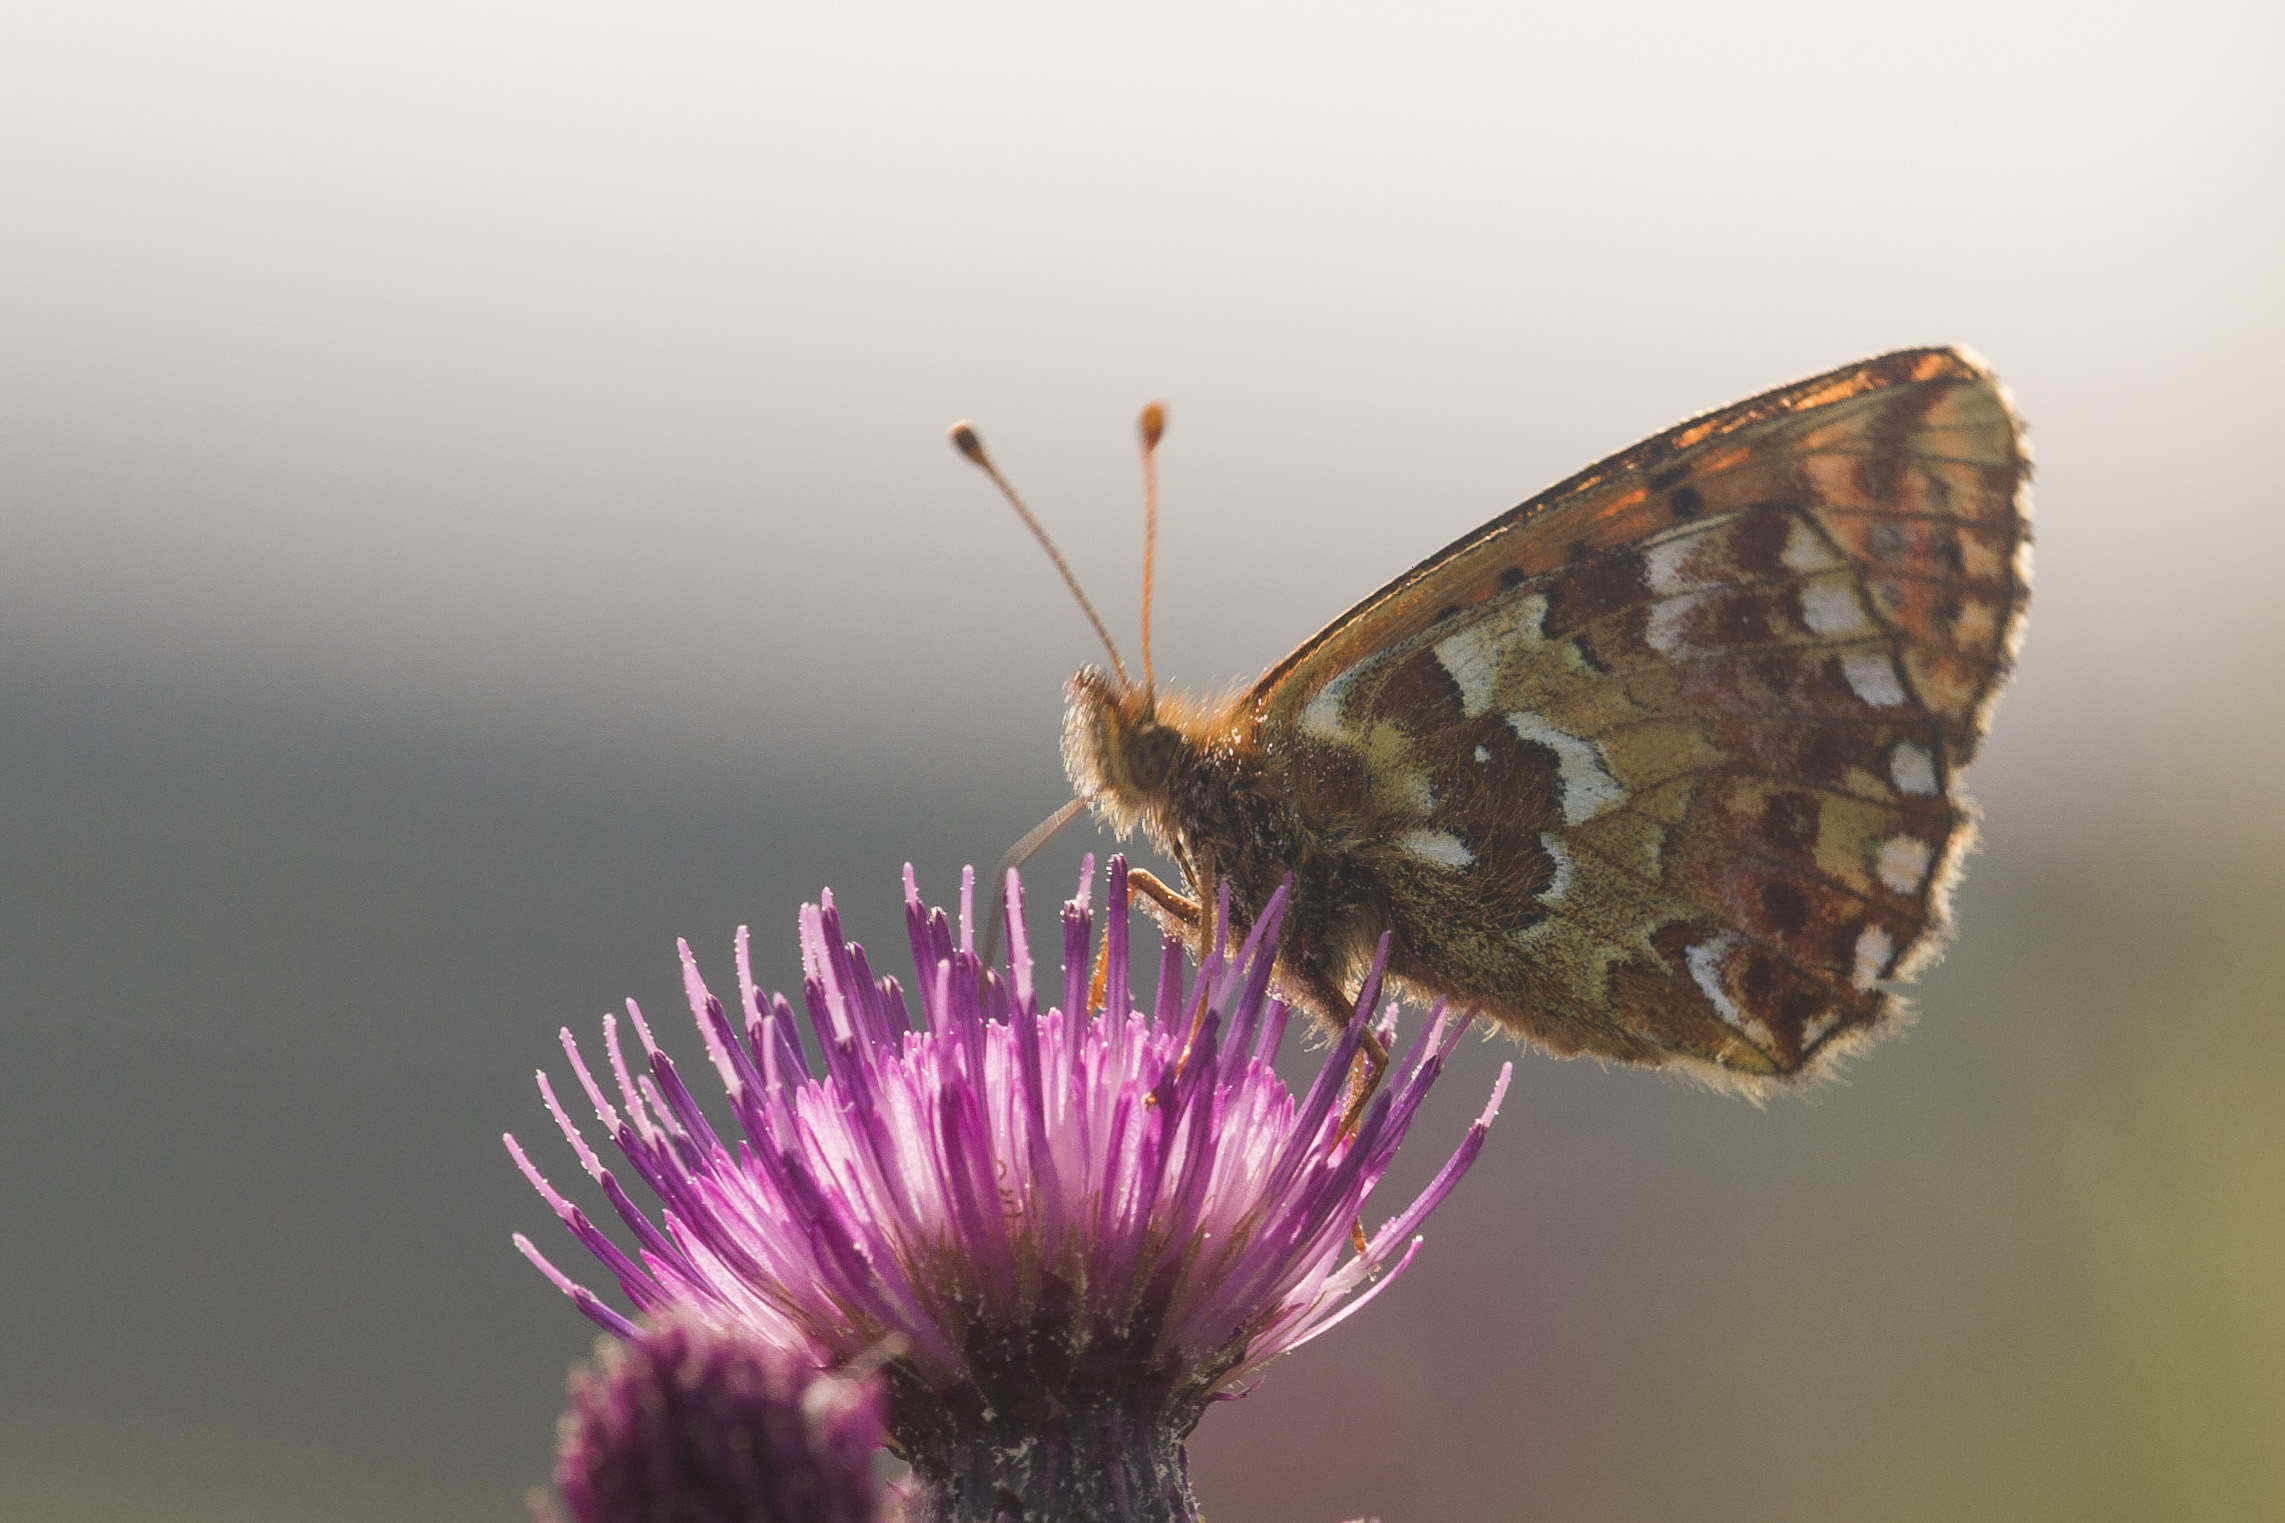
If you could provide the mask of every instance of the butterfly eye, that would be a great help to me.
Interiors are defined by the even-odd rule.
[[[1178,732],[1171,727],[1152,721],[1147,721],[1136,729],[1127,747],[1126,769],[1133,784],[1143,792],[1156,792],[1165,788],[1173,773],[1182,745]]]

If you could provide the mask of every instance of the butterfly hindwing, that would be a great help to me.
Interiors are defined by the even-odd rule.
[[[1926,957],[1941,936],[1947,878],[1970,834],[1968,805],[1954,791],[2009,662],[2025,596],[2024,458],[2014,417],[1988,372],[1954,351],[1889,355],[1707,415],[1613,458],[1504,516],[1369,599],[1266,676],[1252,696],[1261,749],[1325,839],[1343,841],[1384,894],[1396,972],[1553,1048],[1737,1074],[1802,1072],[1884,1022],[1895,1003],[1884,985]]]

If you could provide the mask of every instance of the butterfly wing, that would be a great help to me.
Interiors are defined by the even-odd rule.
[[[1792,1075],[1820,1065],[1893,1016],[1889,983],[1927,960],[1945,929],[1947,888],[1972,834],[1971,809],[1956,787],[2011,663],[2028,592],[2027,462],[2017,418],[1988,370],[1957,350],[1917,350],[1878,357],[1693,419],[1574,477],[1471,534],[1359,605],[1266,675],[1250,696],[1263,755],[1309,809],[1321,838],[1345,840],[1384,899],[1395,972],[1553,1048],[1734,1075]]]

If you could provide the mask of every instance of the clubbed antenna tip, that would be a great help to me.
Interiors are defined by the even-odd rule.
[[[1083,592],[1063,556],[1046,531],[991,460],[971,423],[964,420],[953,425],[947,437],[957,450],[990,479],[1048,555],[1068,589],[1102,641],[1122,687],[1131,685],[1127,672],[1106,627]]]
[[[981,440],[970,422],[963,420],[952,426],[947,437],[958,451],[972,463],[988,471],[993,468]]]

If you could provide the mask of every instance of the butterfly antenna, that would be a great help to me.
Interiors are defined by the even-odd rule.
[[[1158,505],[1157,477],[1155,452],[1165,430],[1165,410],[1162,403],[1154,402],[1144,408],[1139,419],[1145,499],[1145,539],[1143,557],[1141,609],[1141,655],[1146,693],[1154,692],[1151,629]]]
[[[1080,607],[1103,642],[1122,686],[1133,686],[1122,661],[1106,627],[1080,586],[1064,558],[1042,526],[990,459],[971,423],[962,420],[949,430],[950,441],[959,452],[992,480],[1048,555]]]

